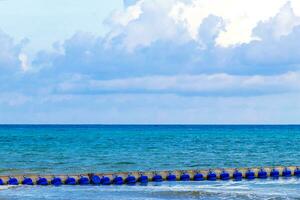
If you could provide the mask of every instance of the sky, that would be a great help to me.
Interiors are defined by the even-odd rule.
[[[300,0],[123,0],[100,1],[96,0],[0,0],[0,124],[23,123],[112,124],[300,124]]]

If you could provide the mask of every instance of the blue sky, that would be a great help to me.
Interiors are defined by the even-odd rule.
[[[232,124],[249,123],[300,123],[300,44],[300,2],[296,0],[177,0],[114,0],[110,1],[32,0],[1,0],[0,8],[0,123],[194,123],[201,124],[228,123]]]

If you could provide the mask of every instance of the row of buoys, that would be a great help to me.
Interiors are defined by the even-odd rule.
[[[204,180],[215,181],[218,179],[225,181],[231,179],[231,178],[236,181],[240,181],[244,178],[248,180],[252,180],[256,178],[265,179],[269,177],[274,178],[285,177],[289,177],[293,176],[300,177],[300,168],[296,167],[293,171],[290,168],[286,167],[281,170],[281,173],[278,169],[272,168],[268,173],[264,168],[260,168],[255,174],[255,171],[249,168],[243,173],[237,169],[233,170],[231,174],[227,171],[225,169],[220,171],[218,174],[212,170],[209,170],[205,175],[199,172],[193,173],[192,178],[189,173],[185,172],[181,173],[179,177],[174,174],[170,172],[164,177],[158,173],[154,173],[151,178],[141,172],[140,176],[138,178],[130,173],[124,179],[122,176],[114,175],[112,179],[108,176],[100,176],[95,174],[91,174],[86,176],[81,176],[77,179],[68,175],[63,181],[61,177],[52,177],[50,181],[45,177],[38,177],[34,180],[29,177],[23,177],[23,181],[19,181],[16,177],[9,177],[5,183],[0,177],[0,185],[8,184],[9,185],[17,185],[21,184],[26,185],[39,185],[43,186],[50,185],[59,186],[63,184],[68,185],[112,185],[110,184],[120,185],[124,184],[133,185],[138,182],[142,184],[146,184],[150,181],[155,182],[170,181],[174,181],[178,180],[183,181],[202,181]]]

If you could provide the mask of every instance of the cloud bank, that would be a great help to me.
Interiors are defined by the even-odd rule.
[[[29,57],[22,50],[27,40],[17,43],[5,33],[0,32],[0,92],[5,95],[0,102],[4,110],[8,106],[30,104],[43,105],[47,102],[59,107],[66,102],[74,101],[81,105],[89,102],[91,97],[100,98],[120,98],[128,102],[128,98],[134,98],[134,109],[138,108],[145,95],[150,99],[159,97],[165,101],[175,101],[182,106],[181,98],[197,98],[199,103],[208,99],[212,102],[221,101],[232,108],[233,103],[228,103],[228,98],[240,105],[249,101],[254,102],[253,97],[258,99],[290,96],[298,99],[300,79],[300,46],[297,42],[300,38],[300,3],[296,0],[255,1],[242,0],[168,0],[164,1],[152,0],[142,0],[134,1],[126,0],[124,4],[124,8],[111,14],[105,22],[111,30],[103,37],[88,33],[78,32],[61,44],[57,43],[53,45],[54,51],[40,51],[33,57]],[[114,108],[118,108],[122,103],[110,103],[109,99],[105,103],[112,113]],[[165,111],[169,117],[171,112]],[[100,103],[94,102],[94,107]]]

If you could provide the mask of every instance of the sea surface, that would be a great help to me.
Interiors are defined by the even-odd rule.
[[[243,167],[289,165],[300,165],[300,126],[292,125],[206,125],[92,125],[0,125],[0,174],[4,175],[23,174],[66,174],[98,172],[108,172],[148,170],[201,169],[231,167]],[[300,199],[300,179],[291,178],[291,179],[243,181],[239,182],[232,181],[202,182],[179,182],[173,183],[163,182],[160,186],[151,183],[147,186],[92,186],[82,187],[78,186],[46,187],[0,187],[0,200],[15,199],[92,199],[216,199]]]

